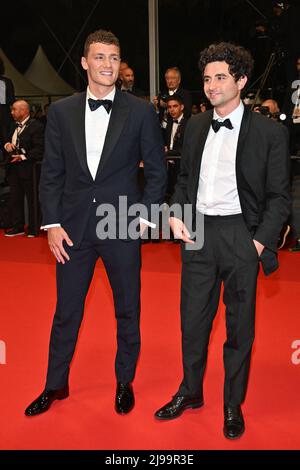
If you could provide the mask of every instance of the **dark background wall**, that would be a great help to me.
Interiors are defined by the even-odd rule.
[[[100,28],[110,29],[119,37],[122,47],[122,56],[135,69],[137,85],[146,90],[149,90],[148,70],[148,0],[53,0],[49,1],[33,0],[20,0],[16,2],[4,1],[1,5],[6,14],[1,13],[0,44],[6,54],[21,73],[29,66],[39,43],[43,47],[51,63],[57,70],[61,67],[60,73],[63,78],[79,91],[85,87],[83,71],[79,74],[68,59],[61,68],[65,56],[63,48],[68,51],[72,46],[71,56],[79,71],[84,40],[88,33]],[[184,87],[193,90],[200,90],[202,85],[197,66],[199,51],[212,42],[222,40],[229,40],[249,47],[257,57],[257,64],[253,81],[259,77],[266,65],[271,52],[278,47],[277,21],[272,9],[272,0],[255,0],[251,2],[236,0],[159,0],[160,66],[163,86],[163,72],[168,66],[177,65],[182,71]],[[273,68],[267,86],[284,86],[285,78],[284,66],[280,63]],[[257,22],[263,21],[264,16],[267,27],[267,38],[258,38],[255,28]],[[289,31],[291,42],[293,36],[300,45],[296,29],[294,35]],[[290,0],[292,7],[300,6],[299,0]],[[90,18],[85,22],[92,11]]]

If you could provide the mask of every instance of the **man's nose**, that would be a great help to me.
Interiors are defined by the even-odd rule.
[[[111,68],[111,62],[109,58],[107,57],[106,56],[103,60],[103,65],[108,68]]]

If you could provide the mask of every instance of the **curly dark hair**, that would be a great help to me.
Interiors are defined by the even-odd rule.
[[[221,42],[216,44],[212,44],[200,53],[199,66],[202,76],[203,76],[205,67],[209,63],[219,61],[225,61],[229,66],[229,71],[236,81],[245,76],[249,79],[253,69],[254,61],[249,51],[242,47],[231,43]]]
[[[102,30],[98,30],[88,35],[84,45],[84,57],[87,57],[90,45],[93,43],[101,43],[111,45],[111,44],[116,46],[120,49],[120,44],[118,38],[110,31]]]

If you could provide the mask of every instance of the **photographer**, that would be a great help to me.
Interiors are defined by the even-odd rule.
[[[166,128],[167,124],[167,102],[168,98],[176,93],[176,95],[181,97],[184,105],[184,115],[187,119],[191,116],[192,110],[192,99],[190,93],[186,90],[180,87],[181,81],[181,74],[180,70],[176,67],[168,68],[165,74],[165,80],[167,89],[153,98],[153,103],[159,116],[161,127]]]
[[[254,111],[264,115],[269,118],[275,121],[283,123],[286,119],[286,115],[281,112],[278,104],[276,100],[272,99],[267,99],[261,103],[261,105],[254,107]],[[290,234],[291,228],[290,223],[290,217],[283,226],[279,236],[278,243],[278,250],[284,247],[286,243],[288,235]]]
[[[175,94],[167,98],[168,119],[167,126],[164,132],[165,153],[167,158],[168,179],[167,196],[167,201],[174,192],[174,187],[176,183],[178,174],[180,170],[180,161],[186,125],[188,120],[184,115],[184,106],[182,98],[179,95]]]
[[[8,159],[7,163],[8,169],[8,180],[10,187],[10,205],[12,220],[12,228],[5,231],[5,236],[11,237],[24,234],[25,217],[24,214],[24,196],[26,195],[28,206],[28,216],[29,220],[27,237],[34,237],[37,235],[34,220],[34,197],[33,178],[34,164],[36,160],[42,160],[44,144],[44,126],[36,119],[30,118],[30,108],[28,103],[23,100],[18,100],[13,103],[11,113],[15,122],[9,134],[10,141],[5,143],[4,148],[8,155]]]
[[[254,111],[264,115],[267,117],[272,119],[276,121],[283,121],[287,118],[286,117],[282,112],[281,114],[277,101],[273,99],[268,99],[264,101],[259,106],[255,106]]]

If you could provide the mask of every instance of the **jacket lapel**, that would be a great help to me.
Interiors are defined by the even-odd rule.
[[[84,172],[89,174],[90,178],[92,179],[87,163],[86,145],[85,130],[85,117],[86,95],[86,91],[78,95],[74,96],[74,105],[72,133],[73,139],[75,143],[75,146],[80,163]]]
[[[202,157],[208,133],[209,133],[211,123],[213,114],[213,110],[209,110],[204,114],[200,117],[203,119],[195,148],[194,153],[192,173],[194,178],[193,179],[193,194],[197,197],[198,186],[199,182],[199,177],[201,165]]]
[[[238,169],[240,164],[241,158],[246,141],[246,139],[248,132],[250,124],[252,112],[250,108],[251,107],[245,106],[243,117],[242,119],[240,131],[237,145],[236,162],[236,169]]]
[[[123,93],[116,89],[116,92],[111,112],[111,115],[108,128],[100,161],[99,166],[97,172],[96,179],[103,168],[107,162],[119,138],[128,116],[129,112],[128,98],[126,93]]]

